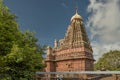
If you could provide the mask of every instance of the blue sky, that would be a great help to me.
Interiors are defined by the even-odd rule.
[[[93,54],[95,59],[98,60],[104,53],[109,51],[110,50],[116,50],[116,49],[120,50],[120,21],[120,0],[4,0],[4,3],[10,8],[11,12],[16,14],[18,17],[18,19],[17,19],[21,30],[23,31],[28,30],[36,32],[36,36],[39,40],[39,44],[44,45],[49,45],[53,47],[54,38],[55,39],[60,40],[58,39],[64,38],[66,31],[70,22],[71,17],[75,14],[75,7],[78,6],[78,12],[83,18],[84,22],[87,32],[89,38],[93,49]]]
[[[4,0],[4,3],[10,8],[11,12],[16,14],[18,17],[17,21],[18,20],[20,27],[21,30],[27,30],[34,31],[36,32],[36,36],[39,40],[39,43],[43,45],[44,44],[50,45],[53,46],[54,39],[59,39],[63,38],[65,33],[66,33],[67,28],[70,22],[71,17],[74,15],[75,11],[75,7],[78,6],[79,11],[78,9],[79,14],[83,17],[84,21],[86,21],[88,16],[87,15],[86,10],[89,3],[89,0]]]

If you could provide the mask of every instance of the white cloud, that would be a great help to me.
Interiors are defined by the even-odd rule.
[[[97,59],[104,53],[110,50],[120,49],[120,1],[118,0],[90,0],[90,3],[88,7],[88,11],[91,15],[89,16],[87,24],[86,23],[87,28],[89,28],[91,34],[90,38],[92,42],[90,43],[92,44],[94,53],[93,54],[95,55],[95,59]]]

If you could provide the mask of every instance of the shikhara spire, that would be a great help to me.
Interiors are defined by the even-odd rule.
[[[76,11],[75,15],[72,16],[70,25],[69,26],[65,35],[64,39],[62,39],[59,41],[59,45],[58,48],[60,49],[64,49],[65,48],[66,49],[72,47],[76,47],[85,46],[91,48],[88,37],[87,38],[87,33],[86,33],[82,18],[78,13],[78,9],[76,6]]]
[[[93,63],[94,61],[92,53],[93,53],[89,40],[87,36],[87,33],[86,33],[82,18],[78,13],[78,8],[76,8],[76,12],[72,17],[66,33],[64,38],[59,40],[60,41],[55,40],[54,43],[54,48],[48,47],[47,52],[47,57],[45,61],[47,66],[46,68],[46,72],[54,72],[71,71],[84,71],[88,70],[89,71],[93,70]],[[48,77],[53,77],[50,75],[48,75]],[[80,77],[82,76],[77,76]]]

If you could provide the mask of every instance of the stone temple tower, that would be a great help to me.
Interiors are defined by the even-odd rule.
[[[88,37],[86,33],[85,27],[84,26],[82,17],[78,14],[77,10],[76,8],[76,13],[72,16],[71,20],[64,38],[58,41],[59,40],[55,40],[54,43],[54,48],[52,48],[49,46],[48,45],[47,52],[47,56],[45,61],[47,66],[46,68],[46,72],[58,72],[71,71],[69,72],[74,71],[92,71],[93,69],[93,63],[94,61],[93,56],[92,52],[93,54],[92,48],[89,41]]]

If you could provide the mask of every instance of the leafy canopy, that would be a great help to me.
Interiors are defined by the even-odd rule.
[[[107,69],[108,70],[120,70],[120,51],[116,50],[112,51],[110,51],[106,53],[99,59],[97,63],[95,63],[95,70],[99,70],[103,67]]]
[[[41,46],[37,44],[37,39],[35,37],[34,33],[29,31],[21,32],[19,29],[18,24],[16,20],[16,16],[10,12],[9,8],[6,6],[4,4],[2,0],[0,0],[0,76],[1,80],[29,80],[33,79],[35,72],[41,70],[44,66],[43,62],[42,64],[43,57],[42,59],[42,54],[44,54],[44,46]]]

